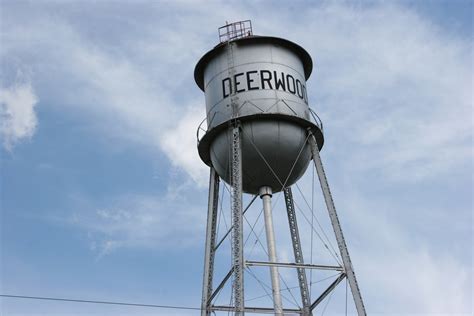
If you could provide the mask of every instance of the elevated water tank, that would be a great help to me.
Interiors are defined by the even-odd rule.
[[[205,93],[207,117],[207,129],[205,135],[199,140],[198,148],[201,159],[207,164],[214,167],[221,178],[228,183],[230,178],[230,160],[231,136],[230,123],[237,121],[241,124],[241,135],[243,186],[243,192],[257,194],[261,187],[269,185],[275,193],[295,183],[304,173],[311,159],[310,149],[307,140],[309,130],[315,135],[320,150],[324,141],[320,122],[311,121],[306,82],[312,71],[312,61],[310,55],[300,46],[292,42],[281,38],[262,36],[253,36],[249,31],[241,35],[224,41],[205,54],[196,65],[194,74],[196,83]]]

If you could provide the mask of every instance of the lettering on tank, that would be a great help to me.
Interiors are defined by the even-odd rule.
[[[308,104],[307,94],[305,84],[290,74],[288,74],[281,72],[266,70],[252,70],[250,71],[237,73],[232,77],[227,77],[222,80],[222,97],[226,98],[234,93],[238,93],[255,90],[264,90],[268,89],[273,90],[278,90],[290,93],[297,96],[307,104]]]

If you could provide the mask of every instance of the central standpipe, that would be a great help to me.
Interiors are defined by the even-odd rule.
[[[268,252],[269,262],[273,263],[277,263],[276,249],[274,232],[272,214],[272,203],[271,205],[272,190],[269,186],[264,186],[259,189],[259,194],[263,202],[264,218],[265,222],[266,236]],[[271,278],[274,309],[275,315],[279,315],[283,316],[283,311],[279,277],[278,266],[270,266],[270,272]]]

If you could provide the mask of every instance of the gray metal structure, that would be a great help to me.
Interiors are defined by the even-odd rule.
[[[346,278],[350,286],[358,315],[366,315],[365,310],[319,154],[324,142],[321,120],[309,109],[306,88],[306,81],[312,72],[312,61],[310,56],[302,47],[285,39],[253,35],[250,21],[242,21],[226,25],[219,30],[220,43],[201,58],[195,69],[195,79],[198,86],[205,92],[207,114],[206,118],[207,128],[198,127],[198,149],[200,157],[210,168],[209,196],[202,298],[202,316],[218,311],[232,312],[236,315],[243,315],[247,312],[283,315],[289,313],[311,316],[313,311],[342,280]],[[291,187],[305,172],[311,160],[313,160],[343,263],[339,266],[305,264],[302,249]],[[268,262],[248,260],[244,259],[243,226],[243,216],[258,195],[262,198],[268,254]],[[245,304],[244,288],[245,270],[251,266],[269,267],[270,273],[273,307],[250,307]],[[272,194],[283,191],[295,261],[291,263],[278,262],[272,211]],[[301,309],[284,308],[282,301],[279,268],[292,268],[296,270],[301,298]],[[230,201],[231,227],[221,240],[217,242],[216,225],[217,221],[220,178],[230,185]],[[339,277],[312,302],[306,274],[307,269],[333,270],[341,272]],[[216,251],[230,233],[232,268],[214,289],[214,260]],[[215,305],[213,301],[229,280],[232,280],[232,302],[229,306]],[[254,198],[244,210],[242,206],[243,193],[254,194]],[[206,132],[201,138],[200,131]]]
[[[271,202],[272,192],[271,188],[267,186],[262,186],[259,193],[263,202],[263,206],[265,226],[269,263],[273,264],[278,262],[276,251],[276,247],[274,230],[273,225],[272,206]],[[283,316],[283,308],[281,294],[280,282],[278,269],[278,265],[269,265],[270,270],[272,289],[272,293],[274,308],[275,315]]]
[[[298,227],[297,222],[296,214],[293,201],[293,197],[291,188],[287,186],[284,190],[285,203],[287,211],[289,226],[293,248],[295,260],[295,265],[303,265],[304,261]],[[303,306],[302,310],[304,315],[310,315],[310,310],[311,300],[307,282],[306,274],[303,266],[298,266],[300,267],[296,267],[298,279]]]
[[[354,271],[346,244],[334,204],[320,156],[318,147],[315,138],[310,133],[310,138],[309,140],[313,157],[314,164],[316,169],[328,212],[342,258],[345,273],[349,283],[356,307],[357,311],[359,315],[365,315],[366,313],[365,309]]]

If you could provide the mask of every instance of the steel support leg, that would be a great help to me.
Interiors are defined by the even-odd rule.
[[[235,315],[239,316],[244,315],[244,279],[243,275],[244,271],[243,248],[243,234],[242,211],[242,178],[241,143],[240,126],[237,121],[233,126],[230,127],[232,135],[231,180],[231,205],[233,232],[232,237],[232,257],[234,273],[233,291],[235,311]]]
[[[215,252],[216,234],[216,228],[218,208],[219,184],[219,177],[214,168],[210,167],[210,171],[208,205],[208,211],[206,235],[205,250],[203,284],[202,292],[201,315],[203,316],[207,316],[211,314],[211,303],[210,299],[212,294],[213,288],[212,289]]]
[[[345,272],[347,276],[347,279],[351,289],[357,312],[359,316],[366,316],[366,312],[358,285],[344,237],[337,214],[334,203],[320,157],[319,150],[315,137],[310,133],[309,141],[312,153],[314,165],[316,169],[323,194],[331,222],[337,241],[339,250],[341,254]]]
[[[276,248],[273,224],[271,199],[272,195],[272,189],[269,187],[261,187],[260,190],[260,196],[263,202],[264,218],[265,222],[266,236],[268,252],[269,262],[273,263],[277,262]],[[274,307],[274,311],[275,315],[279,315],[283,316],[283,310],[281,294],[278,266],[270,266],[270,270],[271,278],[273,299]]]
[[[291,188],[284,188],[284,194],[288,218],[289,226],[296,264],[304,264],[304,261],[299,233]],[[306,274],[304,268],[298,267],[297,272],[299,284],[302,300],[302,315],[307,316],[313,315],[310,309],[311,304],[308,287]]]

